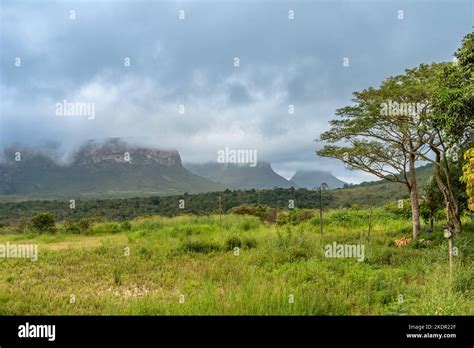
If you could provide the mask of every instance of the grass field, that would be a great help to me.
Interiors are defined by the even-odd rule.
[[[26,259],[0,259],[0,315],[303,315],[474,315],[474,267],[472,238],[474,233],[474,223],[465,221],[463,238],[455,239],[458,250],[452,275],[449,271],[447,243],[439,226],[433,233],[420,236],[425,240],[400,247],[394,245],[393,240],[412,235],[410,221],[385,212],[381,209],[374,209],[370,241],[367,235],[368,211],[332,210],[325,215],[324,236],[319,235],[319,219],[315,217],[294,225],[270,225],[252,216],[227,215],[223,216],[183,216],[172,218],[154,217],[135,219],[130,224],[109,222],[94,225],[87,235],[61,233],[40,235],[32,233],[15,234],[5,228],[0,236],[0,243],[39,244],[39,258],[37,262]],[[365,260],[361,263],[354,258],[325,258],[325,245],[334,243],[364,244]]]

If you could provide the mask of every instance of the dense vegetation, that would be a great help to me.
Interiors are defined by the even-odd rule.
[[[196,214],[200,215],[221,212],[228,212],[231,208],[246,204],[261,204],[271,207],[284,209],[288,207],[290,200],[294,200],[295,208],[314,208],[319,207],[319,197],[316,192],[305,189],[291,189],[232,191],[216,192],[196,194],[187,194],[176,196],[162,196],[116,199],[80,200],[75,201],[75,209],[70,209],[70,201],[32,201],[0,204],[0,221],[4,223],[18,222],[25,223],[32,217],[43,212],[51,212],[56,220],[68,219],[75,220],[85,217],[97,219],[125,220],[140,216],[157,214],[167,216],[173,216],[185,214]],[[322,201],[325,208],[329,207],[332,201],[332,194],[329,190],[323,194]],[[180,208],[180,200],[184,200],[184,208]]]
[[[410,235],[411,219],[379,209],[372,210],[329,210],[324,217],[324,235],[320,237],[318,216],[315,212],[294,214],[297,219],[288,218],[279,224],[270,224],[252,216],[230,215],[163,217],[138,218],[130,222],[106,222],[85,226],[84,234],[72,234],[64,224],[57,224],[55,233],[40,234],[30,231],[14,235],[5,227],[0,234],[0,243],[39,243],[39,257],[37,262],[23,259],[4,259],[0,271],[0,315],[57,314],[165,315],[169,314],[190,315],[238,315],[242,314],[279,315],[470,315],[474,314],[473,244],[468,242],[474,232],[474,225],[465,220],[465,236],[457,241],[459,252],[455,259],[455,267],[450,277],[447,259],[447,245],[439,225],[430,233],[424,233],[419,240],[398,248],[393,241]],[[353,258],[325,258],[325,246],[334,242],[365,245],[364,261],[360,262]],[[370,239],[368,233],[369,219],[371,224]]]

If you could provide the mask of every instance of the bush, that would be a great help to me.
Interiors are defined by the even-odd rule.
[[[257,241],[253,238],[244,238],[242,243],[245,248],[249,249],[257,247]]]
[[[248,249],[255,248],[257,245],[257,241],[253,238],[248,238],[248,237],[241,239],[240,238],[235,236],[231,236],[225,241],[224,245],[224,249],[229,250],[234,250],[235,247]]]
[[[79,226],[80,233],[85,234],[87,234],[92,226],[92,221],[86,218],[82,218],[77,222],[78,228]]]
[[[247,231],[258,228],[260,226],[260,222],[258,219],[254,218],[246,218],[240,223],[239,223],[238,227],[240,230]]]
[[[21,217],[15,225],[14,231],[16,232],[14,233],[23,233],[30,228],[31,224],[25,217]]]
[[[64,223],[63,228],[65,232],[77,234],[88,234],[90,230],[92,223],[89,219],[85,218],[82,218],[77,221],[70,220],[66,220]]]
[[[66,220],[63,225],[63,228],[64,232],[76,234],[80,234],[80,230],[78,226],[76,221],[70,220]]]
[[[55,230],[55,223],[54,218],[52,214],[48,212],[44,213],[41,213],[36,215],[31,219],[32,225],[34,230],[40,233],[49,232],[54,232]]]
[[[202,253],[205,254],[217,251],[220,251],[221,248],[218,244],[205,242],[203,241],[190,241],[185,243],[184,243],[181,248],[183,251],[188,252]]]
[[[281,212],[279,215],[278,213],[277,222],[279,225],[288,224],[296,225],[300,223],[308,220],[314,217],[314,211],[295,208],[295,209],[291,210],[287,212]]]
[[[125,221],[121,223],[121,229],[124,231],[130,231],[132,227],[131,223],[129,222],[131,221]]]
[[[397,201],[392,202],[385,205],[384,206],[385,211],[386,211],[393,214],[401,216],[408,219],[410,218],[412,213],[411,210],[411,204],[410,199],[405,199],[404,201],[403,199],[403,204],[400,208]]]
[[[224,245],[226,250],[235,250],[233,249],[237,247],[240,248],[242,247],[242,242],[238,237],[234,236],[230,237],[226,240]]]
[[[268,220],[270,219],[272,214],[274,214],[272,209],[265,205],[260,205],[262,204],[256,205],[258,206],[248,204],[244,204],[239,206],[238,206],[231,209],[230,212],[237,215],[250,215],[258,217],[263,221]]]
[[[104,223],[98,224],[94,226],[93,227],[90,232],[90,234],[96,235],[97,234],[106,234],[110,233],[114,234],[120,232],[120,226],[118,223],[114,222],[106,222]]]
[[[140,246],[138,249],[138,254],[139,254],[148,259],[151,258],[152,254],[152,251],[151,251],[145,247],[144,246]]]
[[[267,215],[265,219],[265,221],[269,223],[269,224],[273,224],[277,223],[278,215],[278,210],[276,209],[271,209],[271,210]]]
[[[114,281],[114,283],[116,286],[120,286],[122,283],[121,271],[117,269],[114,269],[113,275]]]

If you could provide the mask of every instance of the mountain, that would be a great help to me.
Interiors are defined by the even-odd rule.
[[[177,194],[185,192],[203,192],[220,190],[224,187],[191,173],[183,167],[179,153],[175,151],[168,151],[137,146],[126,143],[119,138],[111,138],[104,141],[92,140],[81,146],[70,163],[66,165],[60,165],[53,159],[55,155],[29,149],[17,150],[6,150],[4,157],[8,159],[5,163],[0,163],[0,195],[51,195],[112,196],[116,197],[149,194]],[[21,153],[21,161],[14,161],[16,151]]]
[[[274,172],[270,164],[266,162],[259,162],[254,168],[247,165],[212,163],[198,164],[185,164],[184,166],[191,172],[208,179],[216,183],[220,183],[230,189],[249,189],[254,188],[263,189],[265,188],[270,189],[275,187],[284,188],[296,187],[297,185]]]
[[[294,175],[290,180],[298,185],[298,187],[310,189],[314,189],[315,187],[319,187],[322,183],[326,183],[329,187],[331,189],[343,187],[346,183],[340,180],[328,172],[320,171],[297,171]]]
[[[179,195],[185,192],[193,193],[219,191],[230,189],[253,189],[302,187],[313,189],[325,181],[330,187],[334,206],[350,206],[354,204],[365,206],[372,204],[378,205],[408,197],[407,189],[402,185],[385,181],[368,182],[340,189],[345,183],[328,173],[316,171],[308,172],[297,172],[290,181],[276,174],[269,163],[260,162],[256,167],[231,164],[208,163],[204,164],[183,164],[178,151],[158,149],[134,145],[119,138],[112,138],[101,141],[93,140],[82,145],[67,164],[61,164],[57,151],[53,148],[46,147],[38,149],[25,148],[6,149],[0,156],[0,200],[5,201],[17,200],[86,197],[110,198],[121,197],[133,197],[151,195]],[[433,172],[432,164],[416,168],[420,191]],[[22,160],[14,161],[19,152]]]

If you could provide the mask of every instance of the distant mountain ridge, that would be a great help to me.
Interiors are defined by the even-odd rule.
[[[312,171],[297,171],[290,180],[298,185],[298,187],[310,189],[310,190],[320,186],[322,183],[326,183],[330,189],[341,188],[347,183],[337,178],[329,172],[319,171],[314,170]]]
[[[250,167],[249,165],[225,164],[211,162],[202,164],[183,164],[187,169],[193,173],[215,182],[223,185],[230,189],[250,189],[254,188],[263,189],[270,189],[275,187],[284,188],[297,187],[294,182],[289,181],[276,173],[268,162],[264,162],[260,161],[255,167]]]
[[[179,152],[175,150],[166,150],[134,144],[121,138],[109,138],[102,140],[90,140],[79,147],[68,163],[61,164],[59,153],[55,147],[24,148],[6,149],[1,157],[0,168],[0,196],[26,196],[34,198],[45,198],[71,196],[102,197],[106,198],[117,197],[133,197],[147,195],[167,195],[219,191],[227,189],[247,189],[304,188],[313,189],[324,181],[331,188],[343,187],[344,183],[329,173],[316,171],[298,171],[290,181],[276,173],[269,162],[260,161],[256,166],[218,163],[190,164],[183,165]]]

